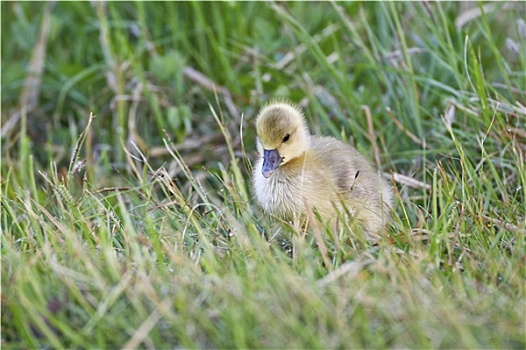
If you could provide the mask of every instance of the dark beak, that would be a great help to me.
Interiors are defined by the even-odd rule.
[[[282,158],[281,158],[277,149],[269,150],[264,149],[264,159],[262,169],[262,175],[266,178],[270,177],[274,171],[280,164],[282,162]]]

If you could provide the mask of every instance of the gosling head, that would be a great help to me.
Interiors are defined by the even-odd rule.
[[[302,155],[309,147],[309,132],[303,113],[297,108],[287,103],[279,102],[269,104],[260,111],[256,121],[256,125],[258,137],[258,150],[264,159],[261,171],[263,176],[269,178],[278,167]]]

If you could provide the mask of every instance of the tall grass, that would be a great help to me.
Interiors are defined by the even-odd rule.
[[[183,3],[2,3],[2,162],[1,166],[2,346],[8,348],[64,347],[129,348],[524,348],[526,186],[525,35],[524,9],[515,3]],[[354,145],[391,176],[397,199],[389,234],[376,244],[369,243],[355,227],[345,224],[336,231],[322,230],[321,236],[270,219],[255,205],[250,184],[251,162],[256,158],[253,121],[259,107],[271,98],[288,98],[304,108],[313,132],[332,135]],[[39,85],[28,86],[26,67],[36,67],[45,62]],[[35,6],[44,10],[35,19]],[[37,55],[35,47],[47,48]],[[36,105],[27,104],[36,95]]]

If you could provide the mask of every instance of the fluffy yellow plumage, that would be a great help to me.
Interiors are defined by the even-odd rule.
[[[254,186],[257,199],[266,212],[286,220],[306,219],[310,214],[318,213],[325,222],[330,222],[346,209],[367,234],[375,236],[384,230],[389,220],[392,197],[391,187],[379,175],[362,155],[352,147],[333,138],[312,136],[301,111],[289,103],[280,102],[269,104],[260,111],[256,121],[258,140],[258,149],[261,156],[254,169]]]

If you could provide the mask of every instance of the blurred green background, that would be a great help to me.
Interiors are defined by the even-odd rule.
[[[515,51],[524,47],[519,20],[524,9],[517,3],[494,4],[488,14],[471,19],[460,14],[479,9],[477,3],[339,3],[193,2],[57,2],[2,2],[2,109],[4,156],[16,157],[16,142],[20,134],[20,124],[31,140],[31,151],[42,165],[54,160],[63,165],[67,163],[77,136],[85,126],[90,113],[95,114],[91,143],[95,166],[122,168],[125,161],[124,148],[132,149],[127,141],[133,141],[158,164],[164,163],[162,138],[170,137],[175,144],[194,139],[200,147],[188,147],[188,158],[196,159],[190,163],[211,165],[224,159],[214,149],[222,141],[208,105],[220,110],[233,135],[238,136],[243,117],[246,148],[253,156],[253,117],[261,105],[273,98],[286,98],[303,106],[314,132],[334,135],[357,145],[372,158],[363,106],[370,108],[379,137],[383,168],[410,174],[416,144],[392,123],[396,118],[406,130],[430,145],[429,156],[448,152],[452,140],[444,140],[437,125],[448,106],[469,101],[478,88],[472,60],[477,60],[487,82],[488,93],[504,99],[511,105],[524,89],[524,56]],[[33,99],[31,107],[24,115],[27,124],[19,123],[8,132],[5,123],[24,108],[24,93]],[[482,115],[458,115],[457,124],[482,125],[491,119],[491,111],[483,109]],[[36,84],[23,85],[30,72],[42,66]],[[486,36],[484,26],[491,26],[491,37]],[[241,140],[237,137],[235,142],[237,150]]]

